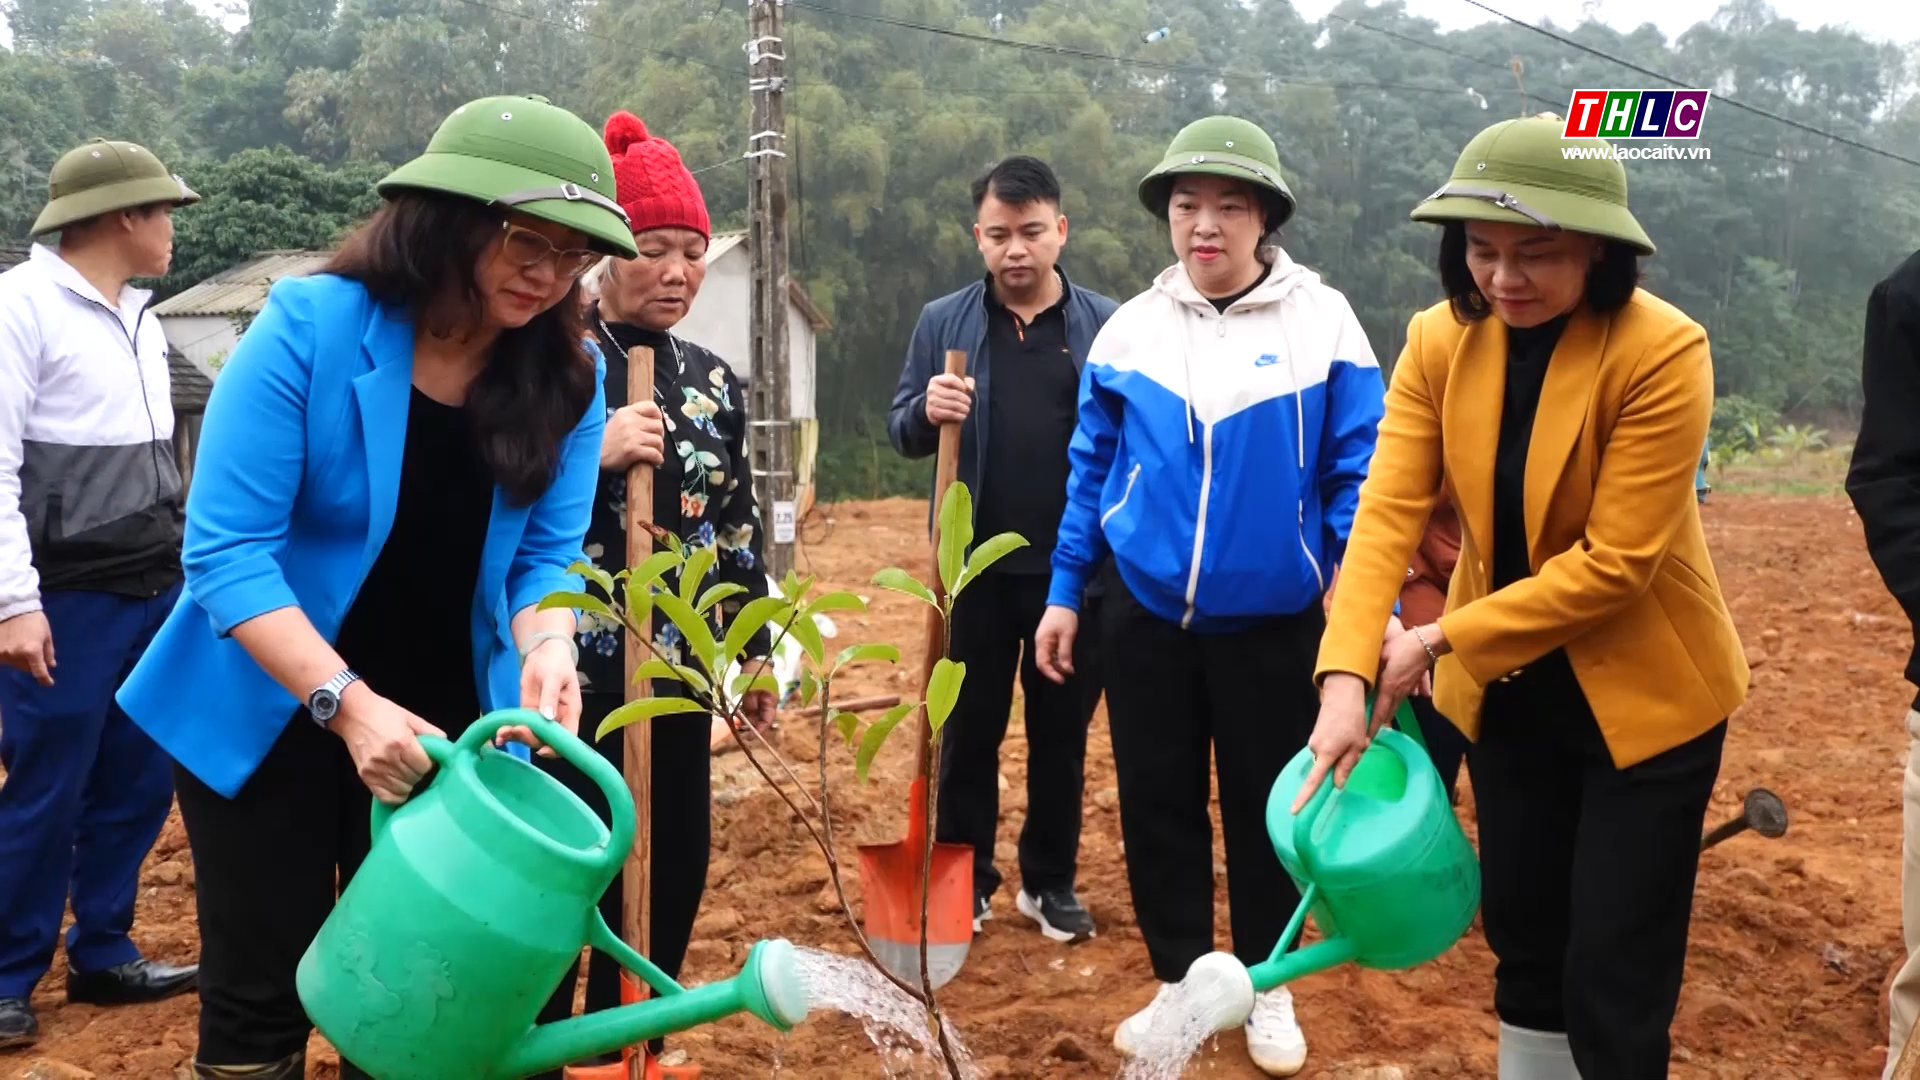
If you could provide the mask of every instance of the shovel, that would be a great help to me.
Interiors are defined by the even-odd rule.
[[[1741,815],[1716,827],[1702,838],[1701,851],[1705,851],[1732,837],[1749,830],[1771,839],[1784,835],[1788,827],[1788,814],[1784,802],[1774,793],[1764,788],[1756,787],[1748,792],[1745,798]]]
[[[921,776],[932,752],[930,732],[924,709],[916,711],[913,724],[916,742],[906,839],[892,844],[860,846],[859,853],[860,877],[864,899],[864,930],[874,954],[892,974],[913,986],[921,983],[920,942],[923,873],[928,832],[927,787]],[[928,981],[936,990],[950,980],[963,964],[973,939],[973,847],[964,844],[934,843],[926,899]],[[961,429],[958,423],[941,425],[933,506],[939,508],[957,473]],[[921,683],[923,696],[936,662],[945,653],[944,624],[938,612],[929,608],[925,659]],[[929,581],[936,598],[945,598],[937,567],[939,539],[937,511],[932,529],[932,547],[936,569]],[[951,349],[946,354],[945,373],[964,377],[966,353]]]

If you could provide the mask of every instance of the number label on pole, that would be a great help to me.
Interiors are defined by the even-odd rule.
[[[790,501],[775,501],[773,508],[773,516],[774,542],[781,544],[789,544],[795,541],[795,504]]]

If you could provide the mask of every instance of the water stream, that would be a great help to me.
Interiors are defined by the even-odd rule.
[[[1210,989],[1206,984],[1194,984],[1184,981],[1167,989],[1154,1010],[1151,1022],[1133,1057],[1127,1059],[1120,1074],[1120,1080],[1179,1080],[1190,1060],[1216,1032]]]
[[[939,1044],[927,1024],[925,1011],[920,1003],[891,983],[863,957],[848,957],[804,947],[795,948],[797,968],[808,986],[809,1008],[840,1012],[858,1019],[868,1037],[880,1051],[884,1070],[888,1078],[947,1077]],[[954,1048],[960,1075],[968,1080],[978,1080],[970,1055],[950,1022],[944,1028],[948,1043]]]

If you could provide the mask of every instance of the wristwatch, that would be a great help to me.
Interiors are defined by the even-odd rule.
[[[308,709],[316,723],[324,727],[339,712],[340,696],[349,685],[361,679],[360,675],[350,669],[344,669],[320,687],[311,692],[307,700]]]

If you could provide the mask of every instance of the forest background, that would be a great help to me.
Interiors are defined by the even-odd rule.
[[[1646,284],[1709,328],[1716,369],[1715,453],[1720,462],[1831,451],[1859,412],[1862,320],[1870,287],[1920,243],[1920,52],[1839,29],[1802,29],[1758,0],[1737,0],[1672,41],[1650,26],[1628,33],[1591,21],[1545,33],[1494,18],[1474,29],[1444,34],[1397,3],[1344,2],[1316,22],[1277,0],[792,0],[786,4],[792,272],[835,324],[819,341],[822,498],[923,493],[928,462],[904,462],[885,445],[884,416],[920,306],[983,273],[971,236],[970,179],[1005,153],[1037,153],[1061,175],[1071,231],[1063,265],[1074,281],[1125,300],[1173,260],[1165,229],[1138,205],[1134,186],[1182,124],[1215,111],[1247,116],[1273,134],[1300,210],[1283,235],[1288,251],[1349,297],[1384,365],[1398,356],[1410,314],[1438,299],[1434,228],[1408,221],[1409,209],[1442,182],[1471,134],[1499,118],[1566,108],[1573,89],[1663,87],[1649,72],[1714,92],[1699,142],[1712,159],[1629,162],[1632,205],[1659,247]],[[46,194],[46,170],[62,151],[96,134],[141,141],[157,151],[207,199],[179,213],[175,264],[158,291],[168,296],[263,249],[325,246],[372,208],[372,181],[419,150],[452,107],[486,93],[539,93],[597,123],[617,107],[633,110],[676,145],[699,179],[718,228],[744,226],[748,119],[745,0],[261,0],[224,10],[181,0],[6,0],[11,49],[0,49],[0,239],[22,241]]]

